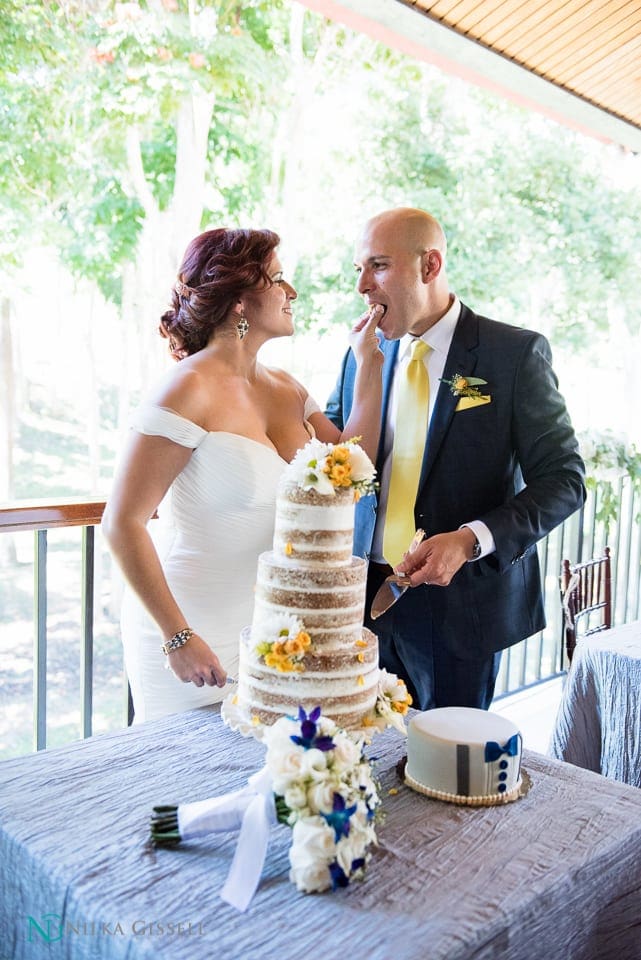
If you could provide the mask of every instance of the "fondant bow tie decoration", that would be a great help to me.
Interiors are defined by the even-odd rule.
[[[519,734],[514,734],[505,744],[503,747],[498,743],[494,741],[487,742],[485,746],[485,762],[490,763],[496,761],[504,754],[508,756],[517,756],[519,745]]]

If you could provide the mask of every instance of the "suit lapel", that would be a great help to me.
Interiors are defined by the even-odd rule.
[[[442,376],[444,380],[450,380],[458,373],[467,376],[473,375],[477,362],[478,338],[478,317],[463,304],[461,313],[455,329]],[[419,486],[419,498],[450,425],[458,400],[447,383],[440,382],[438,386],[438,391],[434,409],[430,421]],[[430,384],[430,389],[436,389],[435,385]]]

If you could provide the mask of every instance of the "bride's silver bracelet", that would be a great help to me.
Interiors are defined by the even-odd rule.
[[[161,648],[164,654],[167,655],[171,652],[184,646],[194,635],[194,631],[187,627],[179,631],[163,644]]]

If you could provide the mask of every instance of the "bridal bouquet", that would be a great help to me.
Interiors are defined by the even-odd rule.
[[[185,805],[155,807],[151,822],[152,841],[158,846],[172,846],[184,840],[217,832],[238,831],[239,837],[233,862],[221,894],[222,898],[242,910],[247,908],[257,887],[265,858],[270,827],[278,821],[292,827],[292,840],[289,852],[290,879],[300,891],[311,893],[347,886],[352,879],[362,877],[368,858],[368,847],[377,840],[374,825],[380,799],[362,738],[351,735],[322,715],[319,706],[307,715],[301,706],[297,717],[282,717],[265,731],[263,741],[267,748],[265,767],[250,778],[246,787],[224,796]]]
[[[362,739],[354,739],[331,720],[322,716],[319,706],[308,715],[299,707],[298,719],[283,717],[265,731],[264,740],[267,747],[266,767],[271,776],[279,819],[293,828],[290,852],[290,878],[303,892],[318,892],[326,889],[347,886],[351,878],[362,875],[368,856],[367,849],[376,839],[374,827],[375,812],[380,801],[369,761],[364,755]]]

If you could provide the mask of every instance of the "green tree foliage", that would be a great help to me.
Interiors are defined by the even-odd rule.
[[[105,2],[21,3],[10,1],[3,11],[1,76],[6,100],[0,131],[6,148],[0,183],[13,211],[14,242],[25,219],[40,214],[38,239],[42,239],[43,217],[59,227],[53,241],[76,275],[93,279],[108,298],[120,303],[119,265],[134,259],[145,210],[131,176],[132,129],[139,139],[143,184],[160,211],[167,210],[174,196],[178,145],[177,117],[182,100],[201,94],[218,98],[216,115],[209,134],[218,157],[243,155],[241,145],[225,134],[224,122],[229,113],[244,114],[265,85],[267,55],[273,51],[263,3],[201,5],[171,0],[146,4]]]
[[[2,164],[0,186],[9,203],[4,245],[19,250],[28,222],[33,236],[54,244],[77,276],[92,279],[110,300],[121,303],[123,266],[142,259],[141,232],[153,215],[174,217],[195,200],[177,178],[186,149],[181,111],[187,101],[209,110],[205,175],[196,203],[199,222],[254,222],[279,228],[295,266],[304,323],[324,329],[358,311],[351,266],[352,245],[359,220],[378,209],[400,203],[426,207],[442,220],[449,238],[451,278],[458,292],[476,307],[513,322],[539,325],[554,339],[577,346],[608,324],[608,304],[617,301],[630,331],[637,331],[641,317],[635,282],[641,268],[640,195],[602,174],[605,149],[508,103],[473,89],[283,0],[205,3],[191,0],[21,2],[4,0],[0,52]],[[160,233],[158,244],[169,244],[168,233]]]
[[[3,195],[1,272],[7,277],[29,246],[50,246],[81,282],[93,284],[118,310],[114,332],[128,364],[93,390],[118,385],[120,425],[126,422],[131,399],[157,376],[162,356],[156,330],[175,268],[188,240],[200,229],[216,224],[269,226],[281,233],[283,258],[298,291],[296,328],[321,334],[349,327],[363,306],[354,289],[353,244],[364,218],[392,205],[419,205],[440,218],[448,235],[450,280],[463,300],[491,317],[543,330],[555,345],[590,356],[591,345],[614,326],[638,344],[641,316],[637,289],[641,266],[641,196],[613,174],[617,152],[415,61],[284,0],[238,2],[74,0],[0,0],[0,89],[0,185]],[[5,368],[11,364],[11,304],[3,304]],[[88,314],[73,339],[87,344],[92,357],[95,325]],[[632,350],[624,351],[623,383],[635,373]],[[16,434],[14,416],[0,431]],[[631,387],[622,408],[635,400]]]
[[[618,150],[607,150],[553,123],[478,91],[463,90],[460,82],[446,80],[430,67],[397,67],[394,82],[376,87],[383,128],[381,147],[373,156],[375,182],[386,183],[391,204],[409,201],[431,211],[443,222],[449,239],[450,274],[455,287],[470,303],[513,322],[538,325],[542,314],[545,331],[557,342],[579,347],[596,331],[608,329],[607,301],[615,299],[624,307],[629,331],[639,330],[641,311],[634,280],[641,269],[640,229],[641,197],[637,189],[623,186],[604,171]]]

